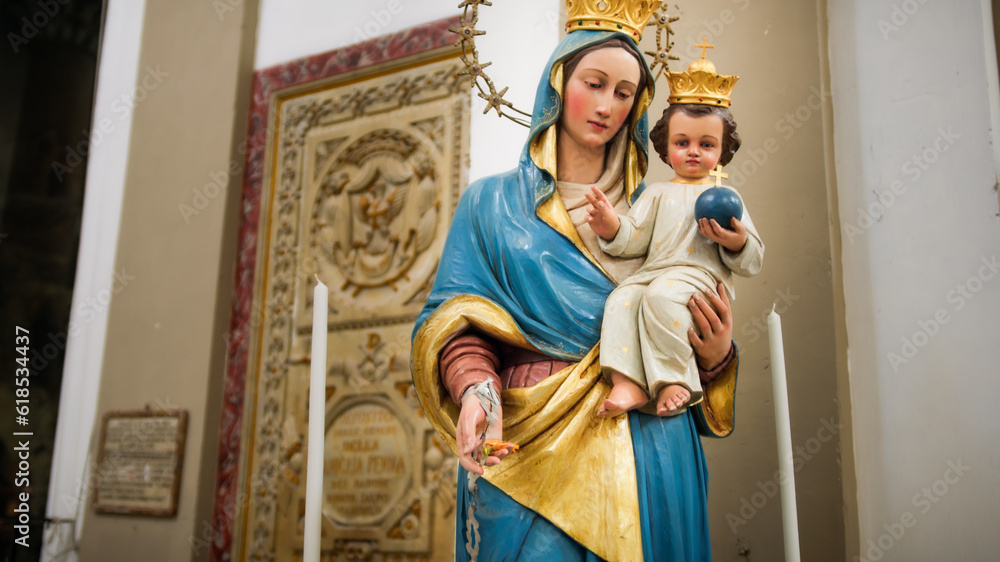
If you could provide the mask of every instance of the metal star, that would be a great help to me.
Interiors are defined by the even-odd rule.
[[[461,38],[461,42],[455,45],[460,45],[467,41],[471,41],[474,36],[483,35],[487,32],[475,29],[475,20],[470,23],[466,23],[463,19],[462,26],[457,28],[449,28],[449,31],[458,34]]]
[[[483,70],[492,64],[492,62],[488,62],[481,65],[478,60],[478,53],[473,53],[473,62],[466,65],[466,71],[460,72],[456,76],[469,76],[475,79],[484,76]]]
[[[484,110],[483,114],[489,113],[490,109],[494,109],[498,112],[498,117],[503,117],[502,106],[513,107],[509,101],[503,99],[503,95],[507,92],[508,87],[504,87],[501,91],[497,92],[491,82],[489,85],[490,94],[478,93],[478,96],[487,101],[487,106]]]
[[[460,27],[454,28],[449,28],[450,31],[459,35],[462,40],[455,45],[461,45],[464,49],[466,42],[473,42],[476,35],[484,35],[486,32],[475,28],[478,18],[477,8],[473,6],[473,11],[471,20],[467,18],[467,13],[463,13],[460,23]]]
[[[654,62],[651,67],[651,70],[654,70],[661,65],[664,69],[659,72],[665,71],[669,72],[669,61],[675,61],[680,60],[679,57],[670,54],[670,50],[673,46],[675,44],[671,41],[666,49],[659,49],[656,51],[645,51],[645,54],[653,58]],[[656,75],[658,78],[659,74]]]

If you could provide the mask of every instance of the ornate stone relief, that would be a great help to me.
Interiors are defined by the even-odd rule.
[[[244,446],[250,447],[242,485],[248,497],[241,516],[244,528],[237,551],[247,560],[293,560],[301,556],[304,503],[308,380],[312,309],[311,294],[317,275],[330,289],[322,550],[325,560],[401,560],[450,559],[453,553],[456,463],[424,418],[411,388],[409,370],[409,334],[431,286],[461,185],[465,185],[468,156],[468,83],[456,76],[462,64],[450,59],[343,84],[332,84],[271,99],[275,135],[270,139],[261,204],[259,266],[265,275],[253,299],[262,308],[259,343],[253,348],[247,386],[254,419],[245,425]]]

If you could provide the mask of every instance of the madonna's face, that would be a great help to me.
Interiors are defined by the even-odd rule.
[[[566,81],[564,96],[564,108],[559,122],[567,140],[582,148],[591,150],[603,146],[613,138],[628,118],[635,101],[641,70],[638,62],[631,53],[620,47],[610,47],[585,54]]]

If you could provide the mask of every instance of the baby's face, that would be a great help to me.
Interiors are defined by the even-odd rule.
[[[723,130],[722,118],[715,114],[698,117],[691,116],[679,110],[671,116],[668,124],[669,142],[669,163],[674,170],[677,178],[685,180],[702,180],[715,168],[721,158]]]

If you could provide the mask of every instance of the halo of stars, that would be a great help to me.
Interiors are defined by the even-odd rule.
[[[531,113],[520,110],[504,97],[509,88],[498,89],[485,70],[492,62],[481,63],[475,41],[476,36],[486,35],[486,31],[475,28],[478,21],[478,10],[480,6],[493,6],[489,0],[463,0],[457,7],[464,10],[458,26],[448,29],[461,37],[455,45],[463,50],[460,58],[466,67],[465,71],[458,73],[459,76],[469,76],[478,92],[478,96],[487,102],[483,114],[495,110],[499,118],[506,118],[522,126],[530,127]],[[665,3],[653,16],[646,26],[656,26],[656,51],[644,51],[653,61],[650,67],[654,74],[654,80],[658,79],[664,72],[669,72],[669,62],[680,59],[669,53],[675,44],[670,38],[674,33],[671,24],[679,20],[678,16],[669,15]]]
[[[455,45],[462,49],[461,59],[467,69],[457,75],[462,76],[469,76],[478,92],[478,96],[487,102],[483,114],[495,110],[499,118],[507,118],[520,125],[530,127],[531,114],[514,107],[512,103],[504,98],[509,88],[505,87],[498,90],[492,79],[488,75],[485,70],[492,62],[480,63],[475,41],[476,36],[485,35],[486,31],[477,29],[479,6],[492,6],[491,2],[487,0],[464,0],[457,6],[464,10],[458,27],[448,29],[459,35],[460,39]]]

